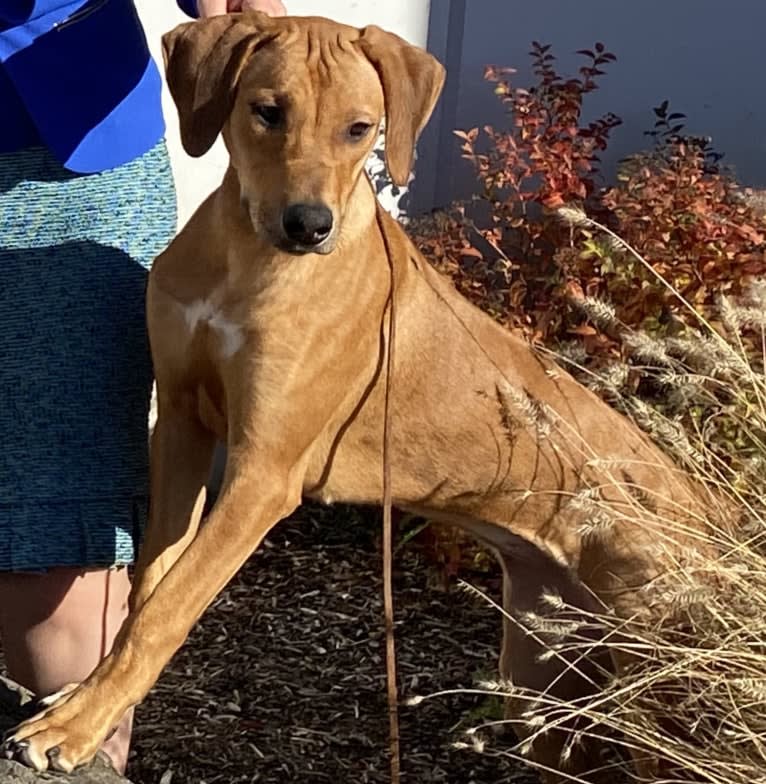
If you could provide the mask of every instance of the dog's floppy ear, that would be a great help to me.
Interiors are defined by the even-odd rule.
[[[397,36],[374,26],[368,26],[361,31],[359,46],[377,71],[383,87],[386,119],[385,157],[389,174],[396,185],[403,186],[407,184],[413,163],[415,144],[420,133],[426,125],[443,86],[446,70],[432,55]]]
[[[272,19],[264,14],[251,12],[243,14],[228,14],[181,24],[163,36],[162,43],[168,85],[178,110],[182,143],[186,151],[193,156],[201,156],[211,147],[222,128],[233,106],[238,80],[245,63],[255,50],[275,37]]]

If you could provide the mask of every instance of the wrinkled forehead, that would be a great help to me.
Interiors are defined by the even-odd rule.
[[[239,82],[239,95],[274,93],[274,97],[285,96],[297,101],[306,100],[327,101],[332,97],[340,98],[349,106],[363,106],[373,111],[383,113],[383,92],[377,72],[355,42],[359,39],[359,31],[354,28],[329,24],[320,20],[290,18],[290,22],[254,54],[244,66]]]

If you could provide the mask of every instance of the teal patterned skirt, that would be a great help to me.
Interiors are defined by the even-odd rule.
[[[145,288],[150,264],[174,236],[176,225],[175,192],[166,148],[162,142],[139,159],[104,173],[81,175],[64,170],[45,149],[33,148],[0,156],[0,494],[0,570],[35,571],[60,566],[96,567],[130,563],[146,516],[148,496],[148,444],[147,421],[152,376],[145,323]]]

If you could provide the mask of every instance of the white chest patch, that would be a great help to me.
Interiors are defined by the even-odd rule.
[[[244,343],[244,335],[242,327],[226,317],[207,300],[197,300],[184,307],[184,316],[189,330],[192,335],[200,324],[205,323],[214,331],[218,338],[221,353],[224,358],[229,358],[238,352]]]

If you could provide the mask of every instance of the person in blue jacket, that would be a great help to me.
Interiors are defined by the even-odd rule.
[[[149,51],[133,0],[0,0],[0,411],[0,634],[9,675],[41,696],[84,678],[108,651],[125,614],[129,584],[128,571],[148,508],[147,418],[152,377],[144,319],[144,293],[148,268],[176,231],[175,195],[166,147],[160,100],[161,77]],[[177,0],[186,14],[206,16],[251,8],[277,14],[285,12],[280,0]],[[129,715],[104,749],[118,770],[125,768],[130,734]]]

